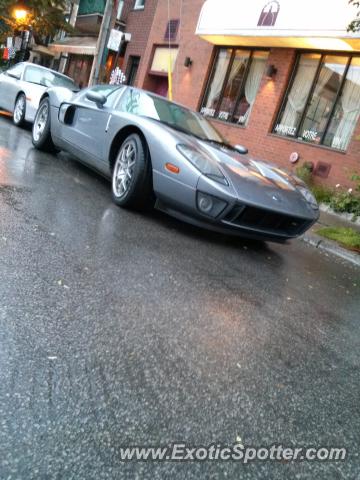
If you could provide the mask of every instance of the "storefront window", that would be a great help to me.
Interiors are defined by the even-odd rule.
[[[358,57],[311,54],[302,54],[299,58],[295,72],[282,108],[274,128],[274,133],[284,136],[296,138],[306,142],[323,145],[342,150],[346,150],[360,114],[360,61]]]
[[[354,129],[358,121],[360,113],[360,58],[353,57],[343,87],[342,93],[337,103],[324,139],[324,144],[342,150],[346,150],[350,141]]]
[[[231,55],[232,53],[231,49],[219,49],[216,60],[214,64],[210,82],[209,83],[201,111],[205,115],[212,117],[214,117],[219,105],[223,86],[227,71],[230,64]]]
[[[246,124],[248,120],[258,92],[267,60],[268,54],[267,52],[255,51],[252,56],[252,60],[246,80],[245,86],[241,94],[238,104],[234,113],[233,122],[240,124]]]
[[[202,114],[217,119],[233,123],[246,124],[256,97],[264,71],[268,52],[234,49],[228,49],[222,48],[218,50],[201,109]]]

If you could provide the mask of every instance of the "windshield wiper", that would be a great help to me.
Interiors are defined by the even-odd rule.
[[[223,141],[221,141],[209,138],[201,138],[201,140],[202,140],[209,143],[213,143],[220,146],[223,146],[232,150],[234,150],[234,149],[230,144]]]

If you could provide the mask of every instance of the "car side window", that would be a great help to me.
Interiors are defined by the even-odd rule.
[[[129,87],[126,92],[122,95],[117,105],[116,106],[116,110],[133,114],[138,115],[140,114],[139,108],[140,106],[140,92]]]
[[[13,67],[9,69],[8,69],[6,73],[10,76],[18,77],[20,78],[23,72],[24,68],[25,67],[21,64],[18,64]]]

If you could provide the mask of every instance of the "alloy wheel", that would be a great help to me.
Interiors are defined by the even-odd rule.
[[[121,149],[116,160],[113,175],[112,185],[114,194],[117,198],[121,198],[125,196],[129,190],[132,182],[135,164],[136,164],[137,154],[137,147],[135,142],[132,138],[124,143]]]
[[[16,123],[20,123],[23,117],[23,116],[25,109],[25,99],[23,95],[20,95],[16,102],[13,116]]]
[[[48,119],[48,115],[49,111],[47,103],[44,103],[37,112],[33,128],[33,137],[35,141],[38,141],[41,137],[44,131]]]

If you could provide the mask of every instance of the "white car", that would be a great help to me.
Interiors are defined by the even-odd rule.
[[[21,62],[10,68],[6,71],[0,74],[0,108],[12,113],[14,124],[20,126],[26,121],[33,123],[40,99],[47,88],[56,86],[65,87],[74,91],[78,91],[79,89],[71,78],[45,67],[26,62]]]

